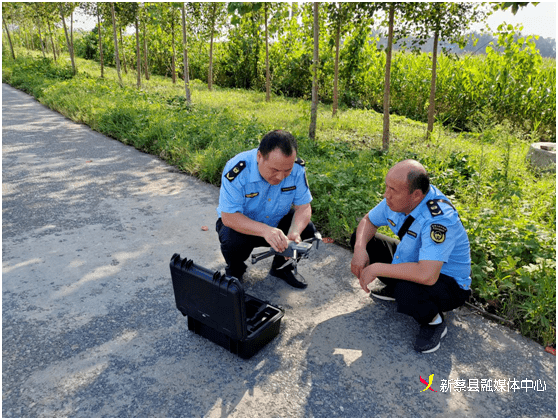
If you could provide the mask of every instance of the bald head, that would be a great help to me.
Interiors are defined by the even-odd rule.
[[[421,163],[415,160],[408,159],[398,163],[392,167],[388,173],[399,179],[406,182],[409,186],[409,194],[418,189],[424,194],[428,192],[430,184],[427,172]]]
[[[387,204],[392,211],[408,214],[420,203],[427,193],[429,188],[429,180],[425,169],[419,162],[412,160],[406,160],[398,163],[389,170],[385,180],[386,190],[384,194]]]

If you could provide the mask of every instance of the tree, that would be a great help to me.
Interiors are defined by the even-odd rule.
[[[506,10],[510,8],[515,16],[520,7],[521,8],[528,6],[530,3],[534,5],[535,6],[539,4],[539,2],[500,2],[502,3],[497,3],[493,5],[493,10]]]
[[[62,20],[63,25],[68,49],[70,56],[74,75],[77,74],[77,68],[75,62],[75,58],[74,54],[73,43],[70,39],[65,21],[65,15],[69,14],[72,15],[75,8],[77,4],[71,3],[59,3],[59,10],[60,16]],[[73,33],[72,35],[73,30],[71,29],[71,36],[73,39]],[[73,29],[73,22],[72,27]]]
[[[399,37],[413,35],[412,45],[423,45],[433,35],[434,39],[432,55],[432,71],[428,115],[428,120],[426,138],[429,139],[433,130],[435,110],[435,99],[438,43],[441,40],[458,43],[461,48],[467,44],[466,33],[473,22],[485,20],[487,11],[482,3],[416,2],[406,4]]]
[[[309,134],[310,139],[314,140],[316,133],[318,98],[318,75],[319,53],[319,3],[315,2],[313,5],[313,28],[314,38],[313,61],[313,75],[312,92],[311,115]]]
[[[116,21],[114,2],[110,2],[111,8],[111,13],[113,29],[113,35],[115,54],[115,61],[120,85],[122,85],[123,84],[122,80],[120,64],[120,60],[118,46],[117,30]]]
[[[339,67],[339,61],[340,39],[342,31],[346,30],[350,14],[349,8],[352,3],[345,3],[334,2],[325,4],[326,9],[331,26],[333,27],[335,48],[334,77],[333,95],[332,116],[336,115],[338,107],[338,89]]]
[[[15,61],[16,58],[8,26],[5,19],[4,18],[9,12],[8,13],[8,8],[13,6],[11,4],[3,2],[2,5],[2,19],[5,30],[6,31],[10,47],[12,57]]]
[[[103,25],[104,16],[111,15],[111,9],[109,3],[95,2],[81,3],[81,9],[87,14],[97,19],[97,29],[98,41],[100,64],[100,77],[103,78],[104,76],[104,61],[103,38]]]
[[[334,71],[333,104],[332,116],[336,115],[338,108],[338,92],[340,44],[341,36],[352,30],[359,31],[370,22],[375,11],[378,7],[376,3],[364,3],[354,2],[350,3],[342,2],[329,3],[325,6],[332,34],[332,40],[335,46]]]
[[[139,29],[139,19],[138,15],[136,15],[134,24],[135,28],[136,48],[136,71],[137,89],[139,90],[141,87],[141,56],[140,52]]]
[[[252,23],[258,22],[253,28],[259,32],[259,23],[261,14],[260,13],[263,6],[264,35],[266,56],[265,54],[266,79],[265,87],[266,91],[266,101],[269,102],[271,98],[271,74],[269,60],[269,36],[278,32],[284,19],[288,16],[288,10],[285,3],[275,3],[263,2],[265,3],[230,2],[228,8],[228,13],[232,15],[231,23],[238,26],[242,19],[251,19]],[[257,77],[257,53],[258,49],[256,48],[256,55],[254,63],[255,65],[254,77]]]
[[[211,2],[209,3],[201,3],[204,7],[202,8],[206,21],[206,28],[208,29],[210,41],[209,61],[208,76],[208,90],[212,91],[213,79],[213,51],[214,37],[220,30],[226,16],[226,3]]]
[[[183,63],[184,71],[183,69],[185,88],[186,101],[189,106],[191,103],[191,96],[189,82],[188,52],[187,51],[187,42],[186,19],[186,9],[184,1],[182,4],[182,27],[183,49]]]
[[[391,65],[391,61],[393,41],[395,7],[396,7],[395,3],[390,3],[389,6],[388,29],[388,44],[386,50],[386,67],[385,72],[384,93],[383,110],[384,114],[383,123],[382,146],[382,151],[387,151],[389,147],[390,121],[390,116],[389,112],[390,108],[390,87]]]

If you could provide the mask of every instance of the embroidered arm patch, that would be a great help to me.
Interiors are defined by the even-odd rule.
[[[440,244],[444,242],[446,238],[446,235],[447,229],[445,226],[438,224],[432,224],[431,227],[431,231],[430,236],[433,241],[438,244]]]

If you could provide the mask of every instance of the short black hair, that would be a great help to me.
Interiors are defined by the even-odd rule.
[[[283,130],[275,130],[268,133],[263,137],[261,141],[258,149],[264,158],[266,158],[273,151],[278,148],[280,149],[282,153],[286,156],[291,156],[293,152],[297,153],[297,142],[293,135],[287,131]]]
[[[410,170],[407,176],[407,179],[409,187],[409,192],[412,193],[419,188],[423,194],[427,194],[430,186],[430,182],[428,174],[426,172],[419,170]]]

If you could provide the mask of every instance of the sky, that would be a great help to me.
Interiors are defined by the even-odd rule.
[[[556,2],[541,2],[537,5],[530,4],[527,6],[519,9],[515,17],[511,11],[511,8],[506,11],[500,11],[496,12],[487,19],[487,22],[492,31],[496,31],[498,26],[505,21],[508,24],[516,25],[521,23],[525,27],[522,31],[523,35],[538,35],[547,38],[552,38],[556,39]]]
[[[520,23],[524,26],[523,35],[538,35],[547,38],[556,38],[556,2],[541,2],[536,7],[531,4],[525,7],[520,8],[516,15],[511,12],[511,8],[506,11],[500,11],[496,12],[488,18],[487,22],[492,31],[496,31],[498,26],[505,21],[508,24],[516,25]],[[77,26],[90,31],[95,25],[95,20],[77,16],[79,23]],[[472,29],[480,31],[480,25]]]

